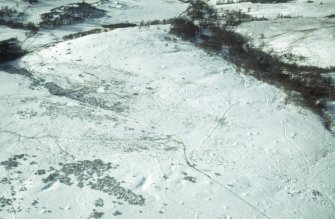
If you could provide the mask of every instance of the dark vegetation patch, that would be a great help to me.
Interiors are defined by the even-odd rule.
[[[207,4],[205,1],[195,0],[196,1],[192,1],[186,10],[186,13],[187,15],[192,21],[197,20],[212,20],[217,19],[218,16],[216,10]]]
[[[26,165],[32,158],[36,157],[35,155],[21,154],[17,154],[19,155],[14,155],[10,157],[6,160],[0,162],[0,166],[3,166],[9,174],[8,176],[1,179],[0,181],[1,187],[5,187],[8,194],[0,196],[0,216],[2,211],[6,211],[14,214],[22,211],[23,210],[20,205],[18,205],[23,198],[19,199],[17,195],[19,192],[23,192],[27,191],[27,189],[21,176],[22,172],[20,170],[20,165]],[[14,185],[19,183],[20,186],[17,189]]]
[[[0,196],[0,208],[3,208],[7,206],[11,206],[12,205],[14,200],[6,198],[2,196],[1,198]]]
[[[112,102],[107,102],[106,100],[96,97],[94,93],[89,89],[84,88],[77,90],[67,89],[60,86],[53,82],[45,82],[43,78],[34,77],[32,73],[23,68],[17,68],[11,65],[0,65],[0,70],[4,71],[11,74],[16,74],[24,76],[30,79],[31,83],[29,87],[34,90],[34,89],[42,87],[46,88],[50,94],[61,97],[65,97],[79,102],[83,104],[95,107],[120,113],[125,111],[129,108],[125,102],[116,101]]]
[[[196,26],[191,20],[183,18],[177,18],[172,21],[171,29],[170,27],[170,33],[171,33],[178,36],[179,37],[183,40],[188,40],[195,41],[198,31],[199,33],[200,27]]]
[[[263,17],[259,18],[253,17],[250,15],[242,12],[242,10],[227,10],[218,17],[218,21],[219,19],[223,25],[227,27],[236,26],[240,25],[242,23],[247,22],[254,21],[269,20]]]
[[[99,28],[96,28],[91,30],[79,32],[63,36],[63,40],[69,40],[78,38],[83,37],[85,36],[94,34],[103,32],[103,29]]]
[[[18,13],[18,11],[17,10],[13,8],[10,8],[7,6],[3,7],[1,7],[0,10],[0,18],[3,19],[9,19],[15,17],[17,17]]]
[[[185,40],[189,40],[207,51],[222,55],[234,64],[240,70],[244,71],[258,79],[277,86],[284,89],[288,95],[287,101],[299,104],[309,108],[314,112],[321,116],[326,127],[330,128],[333,119],[326,112],[326,100],[335,100],[335,90],[332,84],[331,78],[323,75],[330,72],[334,72],[335,68],[324,69],[311,66],[299,66],[295,64],[291,64],[283,63],[280,58],[249,46],[247,39],[229,29],[229,25],[224,26],[215,20],[216,15],[211,11],[207,15],[214,14],[214,17],[207,16],[203,15],[208,8],[208,6],[201,8],[196,7],[193,9],[188,9],[188,11],[196,10],[200,10],[201,13],[192,12],[192,15],[187,14],[172,21],[170,33],[178,36]],[[249,18],[241,13],[235,14],[239,17]],[[234,25],[240,22],[233,22]],[[193,7],[193,2],[189,7]],[[198,15],[195,18],[194,14]]]
[[[127,107],[122,104],[121,102],[117,102],[110,104],[106,101],[97,97],[90,95],[90,91],[86,90],[87,89],[75,90],[67,89],[63,88],[52,82],[48,82],[42,85],[48,90],[50,94],[57,96],[64,97],[74,100],[78,101],[85,104],[103,109],[109,110],[117,112],[124,112]]]
[[[20,29],[29,30],[33,32],[37,32],[39,29],[35,24],[31,22],[25,23],[17,21],[9,20],[0,19],[0,25],[2,25],[15,29]]]
[[[33,76],[32,73],[27,70],[23,68],[17,68],[11,65],[0,65],[0,70],[4,71],[10,74],[16,74],[21,75],[27,77],[28,77],[28,78]]]
[[[0,162],[0,165],[4,167],[5,167],[6,170],[12,170],[16,168],[20,165],[20,160],[24,160],[28,159],[25,157],[28,155],[24,154],[19,154],[21,155],[15,155],[12,157],[11,157],[4,161]]]
[[[93,209],[93,211],[89,216],[88,218],[91,219],[99,219],[103,217],[104,213],[103,212],[99,212],[95,209]]]
[[[324,16],[327,18],[335,18],[335,14],[331,14],[333,15]]]
[[[10,28],[19,29],[29,30],[31,32],[27,32],[26,35],[28,37],[35,35],[38,31],[39,29],[34,23],[30,22],[26,23],[22,22],[22,19],[24,19],[25,15],[23,12],[19,13],[16,9],[12,8],[10,8],[6,6],[7,7],[1,7],[0,12],[0,25],[6,26]],[[0,63],[1,63],[9,61],[14,60],[22,56],[27,53],[21,48],[21,43],[15,38],[11,38],[0,42]]]
[[[18,39],[14,38],[11,38],[11,39],[0,41],[0,63],[8,62],[9,61],[14,60],[26,54],[26,51],[23,50],[21,46],[21,44]]]
[[[122,215],[122,212],[121,212],[117,210],[117,212],[116,210],[113,214],[114,216],[118,216]]]
[[[24,2],[28,2],[29,4],[33,4],[38,2],[38,0],[21,0]]]
[[[37,175],[42,175],[46,174],[46,170],[42,169],[38,169],[40,170],[36,170],[38,171],[34,174]]]
[[[85,187],[108,194],[115,197],[119,201],[113,201],[113,203],[124,204],[121,200],[131,205],[136,205],[141,206],[145,205],[145,200],[143,196],[136,194],[122,185],[123,181],[119,181],[115,178],[110,176],[110,173],[114,170],[118,168],[118,164],[113,164],[109,162],[104,162],[98,158],[94,160],[85,160],[69,163],[59,163],[57,167],[50,167],[46,170],[42,169],[38,169],[34,175],[45,184],[42,190],[50,188],[56,182],[69,186],[73,186],[75,185],[81,188]],[[19,204],[26,198],[18,198],[17,194],[28,191],[28,189],[23,182],[26,181],[21,176],[22,172],[20,170],[25,169],[33,161],[37,157],[34,155],[20,154],[18,155],[14,155],[5,160],[0,162],[0,165],[3,166],[10,176],[2,178],[0,181],[1,186],[8,187],[9,194],[0,196],[0,212],[5,210],[9,213],[17,213],[22,211]],[[89,218],[101,218],[105,213],[95,210],[103,207],[106,204],[103,199],[97,199],[94,203],[95,208]],[[35,208],[42,208],[47,213],[52,213],[52,211],[48,210],[36,198],[31,204]],[[24,197],[27,195],[22,193],[19,197]],[[29,208],[24,210],[30,211]],[[19,185],[18,189],[15,185]]]
[[[75,184],[81,188],[88,187],[94,190],[100,191],[116,197],[117,199],[121,199],[127,202],[131,205],[139,205],[141,206],[145,204],[145,199],[140,195],[135,194],[134,192],[121,186],[121,182],[117,181],[115,178],[108,175],[108,172],[113,169],[118,167],[109,163],[105,163],[102,161],[97,159],[93,161],[86,160],[73,163],[66,163],[68,164],[59,163],[60,168],[58,170],[54,168],[50,171],[49,175],[45,178],[41,180],[47,184],[44,189],[51,187],[56,181],[69,186]],[[103,201],[98,201],[94,203],[100,207],[103,205]]]
[[[97,199],[95,202],[95,206],[98,207],[103,207],[104,206],[104,202],[103,199]]]
[[[30,89],[34,90],[41,86],[42,86],[45,81],[44,79],[40,78],[34,77],[32,73],[24,68],[18,68],[8,64],[0,64],[0,70],[1,70],[10,74],[15,74],[23,76],[28,78],[31,82],[31,83],[29,86]]]
[[[149,27],[151,25],[161,25],[170,24],[172,19],[167,19],[159,20],[155,19],[157,20],[145,21],[142,20],[139,25],[140,29],[142,27]]]
[[[115,24],[105,24],[101,26],[104,28],[96,28],[91,30],[79,32],[72,34],[67,35],[63,37],[64,40],[68,40],[75,39],[81,37],[82,37],[93,34],[100,33],[107,31],[113,30],[115,29],[124,28],[135,27],[138,25],[131,23],[119,23]]]
[[[105,11],[97,8],[93,6],[90,4],[83,2],[79,3],[76,3],[58,7],[51,10],[50,12],[42,14],[41,17],[42,21],[40,22],[40,26],[46,28],[50,28],[59,26],[64,25],[78,23],[82,22],[86,19],[90,19],[103,17],[105,15]]]
[[[193,183],[196,183],[197,179],[194,177],[190,176],[186,176],[182,179]]]
[[[102,27],[105,28],[113,30],[114,29],[124,28],[135,27],[137,26],[137,24],[131,23],[118,23],[116,24],[103,24]]]
[[[25,14],[22,12],[18,12],[16,9],[5,6],[6,7],[1,7],[0,12],[0,25],[1,25],[16,29],[22,29],[29,30],[33,32],[37,32],[39,28],[33,23],[31,22],[25,23],[21,21],[24,20]]]
[[[265,4],[269,4],[286,3],[294,1],[292,0],[220,0],[215,4],[219,5],[228,4],[241,3],[245,2],[258,3]]]
[[[265,4],[270,3],[274,4],[279,3],[284,3],[291,2],[294,0],[249,0],[249,2],[256,3],[260,3]]]

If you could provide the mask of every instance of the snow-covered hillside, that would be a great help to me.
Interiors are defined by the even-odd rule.
[[[33,51],[48,44],[63,41],[63,36],[96,28],[100,28],[102,24],[110,24],[126,22],[139,23],[142,21],[147,21],[159,19],[168,19],[177,16],[185,10],[188,5],[178,0],[172,0],[168,1],[162,0],[148,0],[144,1],[128,0],[119,1],[99,0],[87,0],[84,2],[91,4],[95,7],[106,11],[106,15],[102,17],[93,19],[87,19],[83,22],[61,26],[57,28],[45,29],[40,30],[37,34],[32,37],[27,38],[23,32],[29,32],[17,29],[9,31],[0,26],[0,40],[8,36],[10,31],[12,37],[16,37],[21,41],[23,41],[23,48],[29,51]],[[41,15],[50,12],[52,9],[82,2],[77,0],[64,0],[58,1],[40,0],[36,3],[32,4],[18,0],[14,1],[0,0],[0,6],[5,7],[13,8],[20,12],[24,12],[23,21],[26,22],[31,22],[37,25],[41,22]]]
[[[34,74],[28,77],[1,72],[1,125],[0,129],[1,151],[1,218],[111,218],[115,216],[122,218],[330,218],[335,217],[334,202],[334,138],[321,124],[317,116],[302,108],[284,104],[284,94],[278,89],[237,73],[230,64],[218,57],[208,55],[188,43],[169,41],[166,36],[167,26],[160,26],[147,29],[131,28],[93,35],[62,43],[26,56],[17,62],[18,66],[28,69]]]
[[[323,68],[335,67],[335,62],[333,57],[335,57],[335,20],[323,18],[319,19],[313,18],[292,18],[290,19],[284,18],[273,21],[259,21],[244,23],[237,28],[237,32],[250,38],[254,46],[263,50],[268,53],[280,56],[283,61],[290,63],[297,63],[306,66],[317,66]]]
[[[335,21],[334,17],[335,1],[329,0],[316,0],[309,3],[305,0],[297,0],[286,3],[274,4],[264,4],[247,2],[232,4],[221,4],[217,5],[217,1],[210,1],[221,14],[227,10],[239,10],[254,17],[269,19],[265,21],[254,21],[245,23],[235,28],[235,31],[249,38],[254,47],[261,49],[270,54],[279,56],[283,62],[294,63],[304,66],[315,66],[323,68],[335,67],[335,62],[333,58],[335,54]]]
[[[335,218],[335,136],[323,126],[319,116],[308,109],[288,103],[286,93],[278,88],[255,79],[238,71],[233,64],[169,34],[170,25],[160,25],[119,29],[61,42],[64,35],[120,22],[138,23],[142,21],[171,18],[183,12],[188,5],[177,0],[119,1],[85,1],[107,11],[105,16],[51,29],[42,29],[33,37],[26,39],[25,31],[0,27],[0,40],[17,36],[30,53],[17,60],[0,66],[0,219],[108,218],[162,218],[171,219],[206,218],[210,219],[241,218]],[[317,18],[281,19],[244,23],[233,30],[251,38],[255,46],[262,45],[269,53],[272,47],[280,54],[285,54],[287,40],[292,39],[296,44],[290,44],[291,53],[309,51],[314,55],[300,60],[327,67],[332,61],[332,20],[322,16]],[[53,1],[41,0],[32,5],[18,1],[0,0],[1,5],[12,6],[26,14],[27,21],[40,22],[40,15],[55,8],[78,1]],[[312,13],[328,13],[331,9],[321,10],[299,0],[291,3],[271,5],[272,10],[283,10],[290,12],[289,8],[307,5]],[[270,5],[265,4],[252,4],[251,14],[256,6],[260,14],[267,11]],[[310,32],[322,37],[322,44],[312,35],[300,35],[308,28],[315,28]],[[243,7],[252,3],[239,3],[217,7]],[[323,0],[324,5],[333,6],[332,0]],[[292,9],[292,13],[300,13],[298,9]],[[257,38],[263,33],[262,39]]]

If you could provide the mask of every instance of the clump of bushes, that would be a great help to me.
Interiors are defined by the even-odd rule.
[[[16,9],[10,8],[7,6],[3,7],[1,7],[0,12],[0,18],[12,17],[16,15],[18,13]]]
[[[25,23],[21,22],[19,18],[21,16],[23,16],[23,13],[18,13],[16,9],[10,8],[6,6],[7,7],[1,7],[0,12],[0,25],[3,25],[11,28],[18,29],[24,29],[29,30],[32,32],[37,32],[39,29],[35,24],[31,22]]]
[[[146,21],[146,22],[142,20],[139,25],[140,29],[142,27],[148,27],[152,25],[161,25],[170,24],[173,19],[164,19],[162,20],[158,20]]]
[[[195,40],[195,38],[200,29],[195,25],[192,21],[185,17],[179,17],[181,18],[176,18],[171,21],[171,25],[170,32],[171,33],[178,36],[179,37],[184,40]]]
[[[86,31],[79,32],[72,34],[67,35],[62,38],[65,40],[69,40],[77,38],[82,37],[93,34],[99,33],[110,30],[121,28],[135,27],[138,25],[131,23],[118,23],[116,24],[105,24],[101,26],[104,28],[97,28]]]
[[[335,14],[331,14],[333,15],[324,16],[327,18],[335,18]]]
[[[233,10],[226,10],[221,16],[221,20],[225,22],[223,23],[227,26],[237,26],[244,22],[247,22],[255,20],[251,15],[243,13],[242,10],[237,10],[239,11]]]
[[[220,0],[216,3],[217,5],[230,4],[237,3],[248,2],[255,3],[268,4],[285,3],[292,1],[293,0]]]
[[[16,59],[20,57],[26,53],[24,52],[26,51],[22,50],[20,42],[15,38],[10,38],[10,39],[2,41],[0,41],[0,63],[1,63]]]
[[[115,24],[103,24],[102,27],[105,28],[111,29],[126,28],[131,27],[135,27],[138,25],[131,23],[119,23]]]
[[[37,0],[23,0],[24,2],[28,2],[30,4],[37,3],[39,1]]]
[[[190,4],[186,11],[188,17],[193,21],[197,20],[210,19],[216,19],[217,17],[217,15],[216,10],[215,10],[206,3],[205,1],[201,0],[197,0],[190,2]]]
[[[10,20],[8,20],[0,19],[0,25],[3,25],[11,28],[18,29],[22,29],[29,30],[35,32],[36,32],[40,29],[34,23],[30,22],[26,23],[26,24],[21,22]]]
[[[67,35],[62,38],[65,40],[69,40],[77,38],[82,37],[93,34],[100,33],[104,30],[103,29],[97,28],[87,31],[80,32],[72,34]]]
[[[249,0],[249,2],[254,3],[260,3],[264,4],[271,3],[269,4],[284,3],[290,2],[293,0]]]
[[[94,18],[98,18],[103,16],[105,15],[105,11],[97,8],[87,3],[83,2],[81,3],[76,3],[63,6],[52,9],[50,12],[42,14],[41,17],[42,21],[40,22],[40,26],[47,28],[53,27],[70,24],[78,23],[83,21],[86,19]]]

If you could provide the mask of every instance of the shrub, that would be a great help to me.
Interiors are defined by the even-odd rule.
[[[138,25],[131,23],[119,23],[115,24],[103,24],[102,27],[105,28],[111,29],[126,28],[131,27],[135,27]]]
[[[190,5],[187,9],[186,11],[188,16],[194,21],[194,20],[211,19],[216,19],[217,17],[216,11],[205,2],[202,0],[197,0],[195,1],[190,3]]]
[[[15,38],[10,38],[10,39],[2,41],[0,41],[0,63],[1,63],[16,59],[25,54],[25,51],[22,50],[20,42]]]
[[[69,40],[77,38],[82,37],[89,35],[95,34],[97,33],[101,33],[103,30],[99,28],[94,28],[96,29],[87,30],[89,31],[78,32],[76,33],[63,36],[64,41],[65,40]]]
[[[291,0],[250,0],[250,2],[255,3],[260,3],[264,4],[271,3],[273,4],[278,3],[285,3],[293,1]]]
[[[30,4],[37,3],[39,1],[37,0],[23,0],[24,2],[28,2]]]
[[[97,8],[87,3],[83,2],[81,3],[76,3],[51,9],[51,11],[43,14],[41,16],[42,21],[40,22],[40,26],[47,28],[64,25],[82,22],[86,19],[93,18],[97,18],[101,17],[105,15],[105,11]]]
[[[199,29],[193,22],[188,19],[184,17],[179,17],[181,18],[176,18],[171,20],[171,24],[170,33],[171,33],[178,36],[183,40],[191,40],[195,39],[196,36],[199,30]]]
[[[17,13],[16,9],[10,8],[7,6],[3,7],[1,7],[0,12],[0,18],[11,17],[16,15]]]

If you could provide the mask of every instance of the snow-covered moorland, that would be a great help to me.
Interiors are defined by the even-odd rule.
[[[335,168],[334,135],[324,127],[319,117],[308,109],[287,103],[284,91],[255,79],[238,71],[233,64],[218,56],[209,54],[189,43],[176,38],[168,33],[170,25],[160,25],[147,28],[127,28],[91,35],[41,48],[17,60],[0,66],[0,218],[217,218],[335,218],[335,193],[334,182]],[[117,4],[136,4],[140,6],[125,10],[119,16],[129,16],[129,22],[137,22],[138,17],[152,16],[146,20],[156,19],[158,15],[166,12],[170,16],[179,16],[181,3],[174,1],[149,1],[153,4],[127,0]],[[52,39],[52,30],[42,30],[46,33],[31,39],[43,36],[47,43]],[[151,7],[152,13],[147,13]]]
[[[235,28],[237,32],[249,38],[251,42],[254,46],[272,54],[277,55],[284,61],[290,63],[296,63],[299,65],[316,66],[324,68],[334,67],[335,63],[332,57],[335,57],[335,37],[334,39],[335,23],[334,17],[335,2],[331,0],[316,0],[309,3],[305,0],[297,0],[279,4],[263,4],[246,2],[234,4],[229,4],[217,5],[216,1],[210,1],[221,12],[228,10],[239,10],[254,17],[270,19],[265,21],[257,21],[247,22]]]

